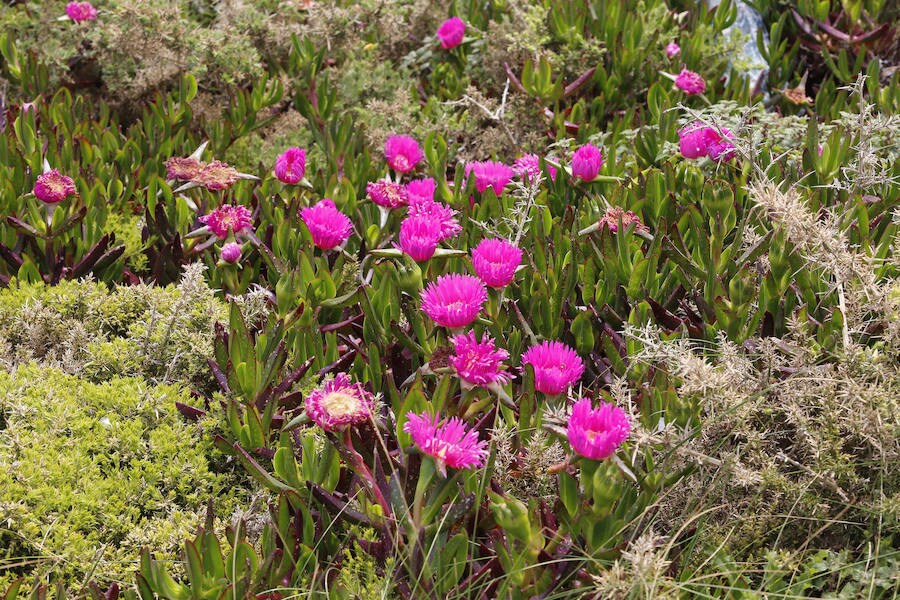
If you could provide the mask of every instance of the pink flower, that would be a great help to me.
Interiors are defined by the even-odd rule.
[[[226,239],[230,229],[236,236],[246,229],[252,228],[252,216],[250,210],[242,205],[223,205],[210,213],[199,218],[200,222],[208,226],[213,233],[220,239]]]
[[[683,68],[682,70],[675,80],[675,85],[684,92],[689,95],[695,95],[705,93],[706,85],[704,79],[697,73]]]
[[[518,176],[526,180],[535,181],[541,176],[540,159],[537,154],[527,154],[517,159],[512,166],[514,173]],[[547,168],[549,172],[551,180],[555,181],[557,169],[548,163]]]
[[[571,163],[572,175],[585,181],[591,181],[596,178],[604,161],[600,149],[589,143],[578,148],[573,155]]]
[[[501,363],[510,357],[505,349],[495,349],[495,344],[493,339],[486,335],[482,335],[481,342],[477,341],[475,333],[470,331],[467,335],[458,335],[454,337],[454,355],[449,358],[450,362],[456,370],[459,377],[465,382],[472,385],[484,386],[496,381],[503,383],[508,382],[511,378],[510,374],[503,369]]]
[[[465,173],[467,177],[474,172],[476,187],[477,191],[481,193],[485,192],[489,187],[493,189],[495,195],[500,196],[506,186],[515,174],[512,168],[503,163],[495,161],[480,161],[466,164]]]
[[[824,150],[824,149],[823,145],[819,144],[817,148],[818,154],[820,156],[823,154]]]
[[[369,420],[375,405],[373,396],[359,383],[351,383],[350,377],[344,373],[339,373],[331,380],[325,383],[322,387],[314,389],[305,399],[305,410],[310,419],[326,431],[333,432],[341,430],[351,425],[364,422]]]
[[[189,181],[196,178],[204,168],[205,164],[192,157],[172,157],[167,160],[165,164],[167,172],[166,177],[169,181],[176,180]]]
[[[618,446],[625,441],[630,432],[630,422],[624,411],[619,407],[612,404],[603,403],[596,409],[591,409],[591,399],[582,397],[574,406],[568,425],[567,436],[574,451],[580,455],[593,460],[603,460],[614,454]]]
[[[437,31],[436,35],[440,41],[440,45],[445,49],[451,49],[459,45],[463,40],[465,34],[466,26],[465,22],[458,17],[452,17],[443,22]]]
[[[226,189],[235,183],[239,178],[239,174],[237,170],[223,162],[217,160],[213,160],[201,169],[191,180],[213,191]]]
[[[77,194],[74,182],[72,178],[61,174],[57,169],[51,169],[38,176],[35,184],[33,190],[34,195],[43,202],[49,204],[54,204],[60,202],[69,196]]]
[[[535,378],[535,389],[546,394],[555,395],[565,392],[569,387],[579,380],[584,370],[584,366],[580,358],[574,350],[559,341],[545,341],[540,344],[531,347],[522,355],[522,364],[530,364],[534,368]]]
[[[68,2],[65,8],[67,16],[73,21],[77,23],[89,20],[95,20],[97,17],[97,11],[90,2]]]
[[[289,184],[297,184],[304,178],[306,169],[306,155],[305,150],[295,147],[290,147],[277,157],[274,170],[276,176],[282,183]]]
[[[439,472],[446,476],[446,466],[458,469],[471,469],[483,466],[488,454],[488,442],[479,439],[476,430],[468,430],[463,421],[455,417],[450,419],[443,426],[437,426],[441,418],[436,414],[432,418],[424,411],[420,416],[409,411],[403,431],[411,435],[413,441],[423,453],[433,458]]]
[[[707,155],[709,140],[708,132],[711,128],[706,127],[699,123],[693,123],[678,131],[680,141],[679,145],[681,153],[685,158],[694,159]]]
[[[399,173],[406,173],[412,171],[420,161],[424,158],[424,154],[415,139],[409,136],[403,135],[392,135],[387,138],[384,148],[385,157],[390,167]]]
[[[432,200],[422,200],[414,202],[411,200],[408,211],[409,217],[425,217],[434,222],[438,225],[440,234],[439,242],[451,238],[461,233],[462,229],[456,217],[457,211],[442,203],[436,202]]]
[[[710,159],[717,161],[726,161],[730,160],[735,156],[736,152],[734,145],[730,140],[733,139],[733,135],[728,129],[722,128],[722,133],[724,133],[724,137],[718,133],[715,129],[709,128],[708,136],[707,153]]]
[[[440,277],[435,281],[430,283],[422,293],[422,309],[436,324],[450,328],[459,328],[468,325],[474,321],[487,299],[487,291],[481,280],[473,276],[461,274],[450,274]]]
[[[411,205],[418,202],[427,201],[433,201],[436,185],[434,179],[430,178],[423,178],[410,181],[406,184],[405,189],[407,194],[408,200]]]
[[[379,180],[376,182],[371,182],[367,184],[366,188],[369,199],[380,206],[389,209],[395,208],[407,204],[407,194],[405,189],[402,185],[386,180]]]
[[[607,211],[599,220],[601,227],[606,227],[613,233],[617,233],[619,220],[621,218],[623,227],[627,229],[632,223],[635,223],[635,231],[649,231],[649,228],[642,224],[639,217],[632,211],[626,211],[620,207],[610,207]]]
[[[440,222],[428,215],[417,215],[406,218],[401,224],[399,236],[399,242],[402,250],[417,262],[425,261],[432,257],[441,239],[441,229]]]
[[[516,246],[506,240],[496,239],[483,239],[476,248],[472,250],[472,264],[476,274],[485,284],[493,288],[503,288],[513,281],[517,267],[521,264],[522,256],[522,251]]]
[[[324,250],[329,250],[345,242],[353,231],[353,225],[351,219],[337,209],[334,203],[329,199],[323,199],[312,207],[308,207],[301,210],[301,218],[311,233],[315,245]]]
[[[671,59],[679,54],[681,50],[678,44],[674,42],[670,42],[665,48],[665,53],[667,57]]]
[[[240,260],[242,252],[241,245],[234,242],[230,242],[223,245],[220,255],[222,260],[230,264],[234,264]]]

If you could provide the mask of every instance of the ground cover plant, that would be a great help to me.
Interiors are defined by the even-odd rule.
[[[0,11],[0,594],[5,598],[757,598],[896,598],[900,590],[900,79],[898,8],[882,0],[721,2],[487,0],[364,2],[109,1],[100,3],[23,0]],[[750,9],[762,28],[741,29]]]

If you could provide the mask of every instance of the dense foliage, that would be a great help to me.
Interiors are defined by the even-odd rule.
[[[756,65],[741,27],[749,7],[731,2],[490,0],[294,3],[112,0],[96,4],[24,0],[0,12],[0,416],[0,589],[6,597],[277,598],[426,598],[895,597],[900,589],[900,132],[900,36],[897,7],[883,0],[757,0]]]

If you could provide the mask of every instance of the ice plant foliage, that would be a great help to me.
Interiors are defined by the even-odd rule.
[[[309,230],[316,246],[324,250],[329,250],[338,246],[348,239],[353,230],[353,224],[349,217],[341,212],[330,199],[323,199],[313,206],[305,208],[300,211],[301,218]]]
[[[464,21],[458,17],[452,17],[443,22],[437,31],[436,36],[440,41],[441,47],[445,49],[452,49],[462,43],[466,29],[466,25]]]
[[[371,417],[374,407],[374,397],[359,383],[353,383],[347,373],[339,373],[331,380],[308,394],[305,400],[305,408],[307,416],[320,427],[326,431],[333,432],[341,430],[351,425],[368,421]]]
[[[89,20],[96,20],[98,12],[94,6],[89,2],[68,2],[65,8],[66,14],[68,18],[77,23]]]
[[[236,263],[240,260],[242,252],[240,243],[230,242],[223,245],[220,255],[222,260],[230,264]]]
[[[406,135],[392,135],[387,138],[384,148],[384,153],[388,163],[391,168],[399,173],[407,173],[413,170],[420,161],[424,158],[424,154],[415,139]]]
[[[537,154],[527,154],[517,159],[512,166],[515,175],[529,181],[535,181],[541,176],[540,159]],[[551,180],[555,181],[557,169],[548,163],[547,167]]]
[[[407,204],[407,192],[403,185],[386,180],[380,180],[368,183],[366,187],[368,197],[376,204],[384,208],[389,209],[396,208]]]
[[[286,184],[297,184],[304,178],[306,170],[306,154],[305,150],[295,147],[290,147],[277,157],[274,170],[275,174],[279,181]]]
[[[401,225],[399,235],[399,243],[402,250],[414,260],[418,262],[430,259],[434,254],[438,245],[442,238],[441,233],[441,225],[438,220],[426,214],[421,214],[406,218]]]
[[[38,176],[33,191],[34,195],[43,202],[49,204],[54,204],[60,202],[69,196],[77,194],[74,182],[72,178],[62,174],[56,169],[51,169]]]
[[[670,42],[665,48],[665,53],[668,58],[673,58],[679,54],[681,50],[678,44],[674,42]]]
[[[459,377],[468,384],[478,386],[484,386],[494,382],[506,383],[511,380],[511,376],[503,367],[502,362],[509,358],[508,352],[503,349],[496,349],[494,340],[486,335],[482,335],[481,341],[477,340],[475,333],[471,331],[467,334],[453,337],[454,353],[449,362],[456,370]]]
[[[459,328],[468,325],[474,321],[487,299],[487,291],[481,280],[473,276],[461,274],[450,274],[439,277],[436,281],[430,283],[422,293],[422,311],[438,325],[450,328]]]
[[[630,432],[630,423],[628,417],[622,409],[614,404],[603,403],[593,410],[590,398],[583,398],[575,403],[568,425],[567,436],[573,449],[577,454],[593,460],[603,460],[614,454],[616,450],[627,438]]]
[[[680,141],[679,142],[680,151],[685,158],[694,159],[706,156],[716,161],[727,161],[734,157],[735,149],[731,140],[734,136],[728,129],[722,129],[724,137],[714,128],[706,126],[698,121],[685,127],[678,132]]]
[[[236,236],[252,226],[252,216],[250,210],[242,205],[223,205],[210,213],[199,218],[200,222],[206,225],[218,238],[223,240],[227,238],[230,230]]]
[[[545,341],[528,349],[522,356],[522,365],[529,364],[533,366],[535,377],[535,389],[546,394],[555,395],[562,393],[579,380],[584,370],[584,366],[581,359],[573,349],[558,341]]]
[[[466,164],[465,173],[467,177],[474,172],[476,188],[478,192],[483,193],[489,188],[493,189],[495,195],[500,196],[504,189],[515,174],[512,168],[503,163],[495,161],[480,161]]]
[[[578,148],[573,155],[571,165],[573,176],[584,181],[591,181],[596,178],[603,163],[602,155],[599,148],[589,143]]]
[[[515,245],[505,240],[497,239],[483,239],[472,252],[472,264],[476,274],[487,286],[494,288],[501,288],[510,284],[514,278],[516,270],[521,263],[522,257],[522,251]]]
[[[404,428],[421,451],[435,460],[438,471],[445,475],[445,466],[457,469],[471,469],[483,467],[488,454],[488,441],[480,440],[476,431],[472,429],[468,429],[463,421],[455,417],[450,419],[444,425],[439,425],[440,419],[438,413],[431,417],[425,412],[419,415],[409,411]]]
[[[679,75],[675,78],[675,85],[688,95],[696,95],[704,93],[706,89],[706,84],[702,76],[695,72],[683,68]]]

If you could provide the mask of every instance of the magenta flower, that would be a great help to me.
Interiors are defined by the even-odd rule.
[[[694,159],[707,155],[709,141],[708,132],[711,128],[706,127],[699,123],[694,123],[678,131],[679,139],[679,145],[681,153],[685,158]]]
[[[458,17],[453,17],[446,20],[438,29],[436,35],[440,41],[441,47],[445,49],[451,49],[459,45],[463,40],[465,34],[466,26],[465,22]]]
[[[574,152],[571,163],[572,172],[573,176],[585,181],[591,181],[596,178],[604,161],[600,149],[589,143],[581,146]]]
[[[665,53],[667,57],[671,59],[679,54],[681,50],[678,44],[674,42],[670,42],[665,48]]]
[[[408,213],[410,217],[422,217],[427,218],[438,225],[440,234],[439,241],[453,238],[463,230],[456,217],[457,211],[442,203],[436,202],[432,200],[424,200],[422,201],[410,202]]]
[[[354,424],[361,423],[369,420],[375,407],[374,397],[359,383],[351,383],[350,377],[344,373],[339,373],[331,380],[325,383],[322,387],[314,389],[305,399],[305,410],[310,419],[327,432],[336,432]]]
[[[60,202],[69,196],[77,194],[73,178],[61,174],[57,169],[51,169],[38,176],[35,184],[33,190],[34,195],[43,202],[49,204],[54,204]]]
[[[624,411],[619,407],[613,404],[602,403],[598,408],[592,410],[590,398],[583,398],[575,403],[568,425],[567,436],[573,449],[577,454],[593,460],[603,460],[614,454],[617,447],[623,443],[630,433],[630,422]]]
[[[384,148],[385,157],[390,167],[399,173],[406,173],[412,171],[420,161],[424,158],[424,154],[415,139],[409,136],[403,135],[392,135],[387,138]]]
[[[323,199],[312,207],[308,207],[301,210],[301,218],[309,230],[316,246],[324,250],[329,250],[345,242],[353,231],[353,225],[351,219],[337,209],[334,203],[329,199]]]
[[[527,180],[535,181],[541,176],[540,159],[537,154],[527,154],[517,159],[512,166],[515,175]],[[557,169],[548,163],[547,167],[552,181],[555,181]]]
[[[487,286],[494,288],[501,288],[510,284],[514,278],[517,267],[521,264],[522,252],[519,248],[506,240],[498,239],[484,239],[472,251],[471,255],[472,264],[476,274]]]
[[[440,222],[428,215],[417,215],[406,218],[401,224],[399,236],[399,243],[402,250],[417,262],[428,260],[433,256],[438,245],[441,240],[441,227]]]
[[[424,178],[410,181],[406,184],[405,188],[409,204],[411,205],[418,202],[429,201],[433,201],[436,187],[436,182],[431,178]]]
[[[546,394],[555,395],[565,392],[569,387],[579,380],[584,370],[584,366],[581,359],[573,349],[558,341],[545,341],[540,344],[530,347],[522,356],[522,364],[529,364],[533,366],[535,377],[535,389]]]
[[[172,157],[165,162],[166,170],[166,178],[171,181],[177,180],[188,181],[195,179],[203,169],[205,164],[192,157]]]
[[[239,179],[240,175],[237,170],[223,162],[217,160],[213,160],[202,168],[202,169],[190,180],[201,185],[212,191],[227,189]]]
[[[732,159],[736,155],[736,150],[731,140],[734,136],[728,129],[722,128],[723,137],[720,133],[711,127],[708,136],[707,154],[711,160],[718,161],[727,161]]]
[[[481,193],[485,192],[489,187],[493,189],[495,195],[500,196],[506,186],[515,174],[512,168],[503,163],[495,161],[480,161],[466,164],[465,173],[467,177],[474,172],[476,187],[477,191]]]
[[[706,88],[706,84],[703,78],[697,73],[683,68],[682,70],[675,80],[675,85],[684,92],[689,95],[695,95],[704,93]]]
[[[423,453],[433,458],[440,473],[446,477],[446,466],[458,469],[471,469],[483,466],[488,455],[488,441],[480,440],[476,431],[468,429],[462,420],[454,417],[450,419],[442,426],[438,425],[440,418],[437,414],[431,417],[424,411],[420,416],[409,411],[403,431],[411,435],[413,441]]]
[[[89,2],[68,2],[65,8],[67,16],[73,21],[77,23],[89,20],[96,20],[98,12],[94,6]]]
[[[297,184],[304,178],[306,169],[306,154],[305,150],[295,147],[290,147],[277,157],[274,170],[276,176],[282,183],[289,184]]]
[[[234,242],[230,242],[223,245],[220,254],[222,260],[230,264],[234,264],[240,260],[242,252],[241,245]]]
[[[396,208],[408,204],[407,193],[405,189],[402,185],[386,180],[379,180],[376,182],[367,183],[366,189],[369,199],[381,207],[388,209]]]
[[[459,377],[468,384],[478,386],[484,386],[496,381],[503,383],[510,381],[511,375],[503,369],[502,362],[509,358],[508,352],[503,349],[496,349],[494,340],[486,335],[482,335],[481,342],[477,341],[475,333],[470,331],[467,335],[456,335],[453,340],[454,344],[454,353],[449,360],[451,364],[456,370]]]
[[[635,231],[649,231],[648,227],[641,223],[640,218],[632,211],[626,211],[620,207],[611,207],[606,212],[599,220],[600,226],[608,228],[613,233],[617,233],[619,220],[621,218],[623,227],[627,229],[633,222],[635,225]]]
[[[235,236],[252,227],[252,216],[250,210],[242,205],[224,205],[199,218],[200,222],[208,226],[213,233],[220,239],[226,239],[230,230]]]
[[[440,277],[435,281],[430,283],[422,293],[422,309],[436,324],[450,328],[459,328],[468,325],[474,321],[487,299],[487,291],[481,280],[473,276],[461,274],[450,274]]]

